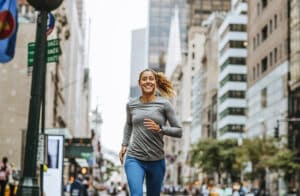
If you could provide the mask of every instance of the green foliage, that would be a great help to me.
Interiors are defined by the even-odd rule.
[[[195,167],[200,168],[205,172],[209,174],[216,172],[220,175],[221,173],[226,172],[235,176],[238,174],[240,168],[238,164],[235,163],[236,157],[235,149],[237,142],[233,140],[224,140],[220,141],[212,139],[205,139],[207,140],[202,140],[193,146],[190,152],[191,158],[191,162],[190,160],[191,165]]]
[[[287,148],[279,145],[280,143],[272,138],[254,138],[252,139],[244,139],[242,145],[238,146],[236,140],[220,140],[208,139],[200,140],[197,144],[193,145],[190,154],[190,162],[191,166],[201,169],[204,173],[211,174],[216,172],[220,175],[222,173],[227,173],[233,179],[239,176],[240,172],[244,170],[248,162],[252,163],[252,173],[247,173],[243,176],[252,179],[259,178],[263,178],[265,174],[266,168],[276,171],[284,171],[285,177],[300,171],[300,164],[296,160],[296,154]]]

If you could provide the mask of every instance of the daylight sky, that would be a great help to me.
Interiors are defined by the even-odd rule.
[[[125,110],[129,92],[130,63],[131,41],[131,32],[132,30],[146,27],[148,8],[148,0],[87,0],[89,12],[91,19],[91,37],[90,60],[90,64],[92,83],[92,107],[94,109],[98,101],[98,107],[102,113],[103,121],[101,136],[102,145],[116,152],[120,150],[122,139],[123,131],[126,115]]]

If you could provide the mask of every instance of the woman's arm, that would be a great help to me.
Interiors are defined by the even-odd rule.
[[[168,101],[166,105],[165,106],[166,117],[170,125],[171,126],[162,126],[161,129],[161,133],[168,136],[180,138],[182,137],[182,127],[177,118],[175,114],[174,108],[173,107],[169,101]]]
[[[121,164],[123,164],[124,160],[124,156],[127,150],[127,147],[129,143],[132,132],[132,124],[131,115],[129,107],[129,105],[127,102],[126,109],[126,122],[124,127],[123,138],[122,147],[119,153],[119,156]]]
[[[123,139],[122,146],[128,146],[132,132],[132,123],[130,109],[129,110],[129,105],[127,102],[126,109],[126,122],[124,128],[123,135]]]

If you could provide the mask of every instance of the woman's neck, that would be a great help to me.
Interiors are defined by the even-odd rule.
[[[156,99],[156,95],[154,94],[149,95],[143,94],[140,99],[143,103],[148,103],[154,101]]]

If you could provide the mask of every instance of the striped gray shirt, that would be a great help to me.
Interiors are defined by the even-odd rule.
[[[164,154],[163,145],[164,147],[163,137],[164,135],[181,138],[182,134],[182,128],[180,124],[175,115],[175,112],[170,102],[165,98],[158,96],[155,100],[149,103],[142,103],[138,97],[133,99],[127,103],[127,116],[126,123],[124,128],[124,132],[122,146],[128,146],[127,150],[127,154],[140,160],[147,161],[151,161],[160,160],[164,158]],[[143,123],[145,118],[149,118],[156,122],[162,127],[162,131],[158,133],[154,131],[149,130],[145,128]],[[170,126],[165,126],[168,120]]]

